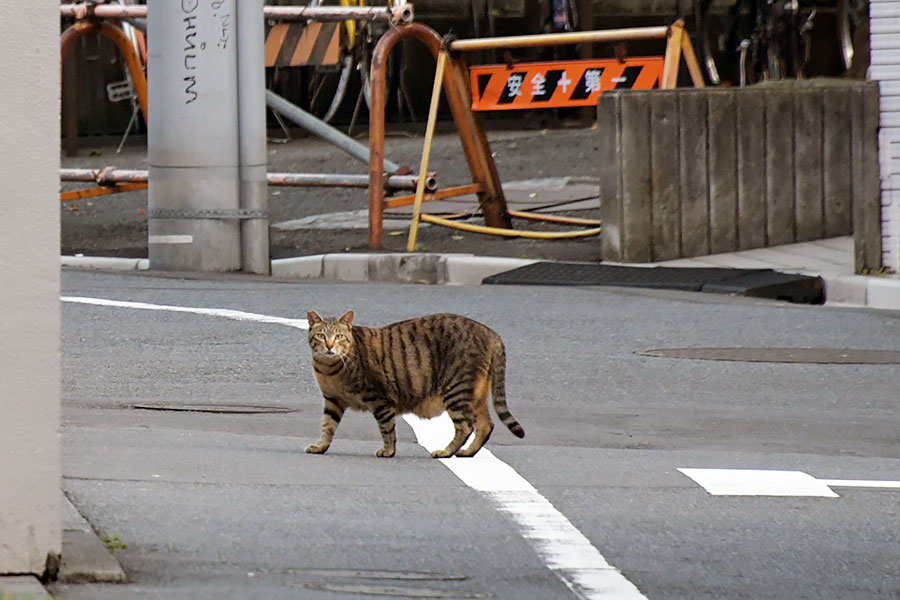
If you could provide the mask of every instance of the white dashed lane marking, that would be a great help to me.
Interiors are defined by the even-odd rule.
[[[900,481],[847,480],[827,479],[818,479],[802,471],[770,470],[734,469],[679,468],[678,470],[701,486],[711,495],[724,496],[777,496],[800,497],[818,497],[839,498],[838,494],[833,491],[831,487],[853,487],[877,489],[900,489]]]
[[[63,302],[142,310],[176,312],[227,318],[232,320],[278,324],[303,329],[308,329],[307,319],[292,319],[227,309],[186,307],[104,299],[97,298],[64,296],[60,298]]]

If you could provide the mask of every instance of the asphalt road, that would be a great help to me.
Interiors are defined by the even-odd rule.
[[[653,358],[635,354],[641,350],[682,347],[804,347],[900,350],[900,313],[804,306],[697,294],[605,289],[497,286],[449,287],[277,282],[236,278],[187,279],[63,272],[63,464],[65,493],[102,536],[115,535],[128,546],[116,552],[131,582],[121,585],[55,585],[53,594],[63,600],[254,598],[461,598],[540,599],[606,597],[691,598],[900,598],[900,489],[832,487],[839,497],[714,496],[677,468],[799,470],[817,479],[900,481],[900,366],[750,363]],[[451,469],[468,467],[432,460],[407,422],[398,422],[398,453],[394,459],[374,458],[380,439],[372,416],[351,413],[340,426],[333,448],[324,456],[305,455],[303,448],[317,438],[322,409],[302,329],[286,325],[192,313],[75,303],[73,297],[233,310],[300,320],[309,308],[331,315],[353,308],[360,324],[379,325],[423,313],[454,311],[483,321],[502,334],[508,349],[508,405],[527,432],[521,441],[498,425],[487,447],[497,460],[476,457],[483,478]],[[136,409],[137,404],[265,406],[294,412],[227,414]],[[609,585],[619,586],[620,596],[602,595]]]

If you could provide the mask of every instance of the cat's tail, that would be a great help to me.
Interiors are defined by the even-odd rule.
[[[520,438],[525,436],[524,429],[512,415],[509,411],[506,399],[505,387],[506,357],[504,345],[499,339],[494,347],[491,359],[490,375],[491,379],[491,394],[495,411],[498,417],[508,428],[513,434]]]

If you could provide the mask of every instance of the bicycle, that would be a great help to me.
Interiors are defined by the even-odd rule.
[[[138,117],[142,112],[146,119],[146,77],[147,49],[143,16],[145,8],[139,4],[144,0],[103,0],[96,3],[63,4],[61,8],[64,26],[60,41],[63,60],[74,42],[86,34],[99,34],[115,45],[122,62],[124,79],[107,83],[105,87],[107,99],[111,103],[130,101],[131,115],[116,152],[120,152],[129,134],[138,123]],[[64,103],[68,112],[64,121],[64,129],[67,140],[67,153],[74,154],[77,150],[78,118],[78,103],[76,98],[69,97]],[[121,8],[118,19],[93,19],[94,9],[103,10],[107,8]],[[74,82],[66,82],[73,72],[70,67],[63,70],[63,88],[71,90]],[[74,23],[66,24],[65,19],[74,19]]]
[[[136,129],[138,125],[138,117],[140,113],[140,107],[130,72],[127,68],[123,66],[125,77],[124,84],[119,87],[118,93],[116,93],[116,84],[107,85],[108,97],[111,102],[123,100],[130,100],[132,107],[132,114],[115,153],[120,153],[132,129]],[[131,21],[123,20],[119,25],[140,57],[146,75],[147,55],[146,31],[136,26]],[[142,4],[144,0],[113,0],[112,3],[124,6]]]
[[[849,70],[853,66],[856,57],[855,36],[857,30],[868,13],[867,0],[838,0],[837,17],[838,40],[845,70]]]
[[[854,54],[853,34],[868,8],[865,0],[833,0],[829,2],[808,0],[736,0],[726,13],[715,15],[712,10],[713,0],[693,0],[699,49],[707,78],[713,84],[732,82],[742,86],[769,80],[806,77],[810,63],[812,48],[812,34],[818,15],[828,11],[835,15],[836,31],[841,59],[840,70],[846,71],[852,65]]]
[[[306,86],[309,111],[323,121],[330,123],[338,116],[346,98],[348,90],[357,88],[353,83],[353,73],[358,72],[358,91],[350,124],[351,130],[364,100],[367,107],[370,103],[369,68],[372,52],[378,40],[390,25],[384,22],[345,20],[339,24],[340,46],[340,57],[337,66],[309,66]],[[395,74],[400,71],[400,55],[394,57],[388,71],[388,84],[390,90],[394,87]],[[366,6],[366,0],[337,0],[337,5],[345,7]],[[334,0],[310,0],[309,6],[322,6]],[[383,0],[373,5],[384,4]]]

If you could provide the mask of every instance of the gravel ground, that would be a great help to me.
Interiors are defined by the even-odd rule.
[[[597,131],[589,128],[489,130],[488,137],[502,182],[567,176],[582,182],[596,181]],[[61,206],[62,233],[61,238],[62,253],[102,256],[147,257],[147,191],[138,191],[86,200],[68,201]],[[422,251],[471,253],[478,255],[590,261],[600,260],[599,236],[570,240],[533,240],[504,238],[433,226],[420,228],[418,240]],[[304,188],[269,188],[269,207],[272,224],[314,215],[367,209],[368,201],[366,189]],[[335,147],[314,137],[297,137],[285,143],[269,141],[269,171],[367,173],[367,165],[354,160]],[[271,232],[271,254],[273,258],[324,253],[368,251],[368,232],[361,229],[308,229]],[[117,140],[82,138],[78,157],[62,157],[63,166],[94,168],[112,165],[123,168],[148,168],[145,138],[135,137],[117,154]],[[429,170],[437,171],[440,187],[465,184],[471,181],[456,131],[445,121],[434,141]],[[422,150],[422,126],[415,132],[397,129],[387,134],[386,157],[417,170]],[[384,250],[404,251],[408,234],[406,229],[385,233]],[[516,219],[515,228],[542,231],[568,230],[572,228]],[[554,213],[599,219],[599,201],[595,208],[572,211],[560,210]],[[63,183],[64,191],[83,185]],[[357,138],[366,145],[368,138]],[[466,210],[476,209],[474,202]]]

